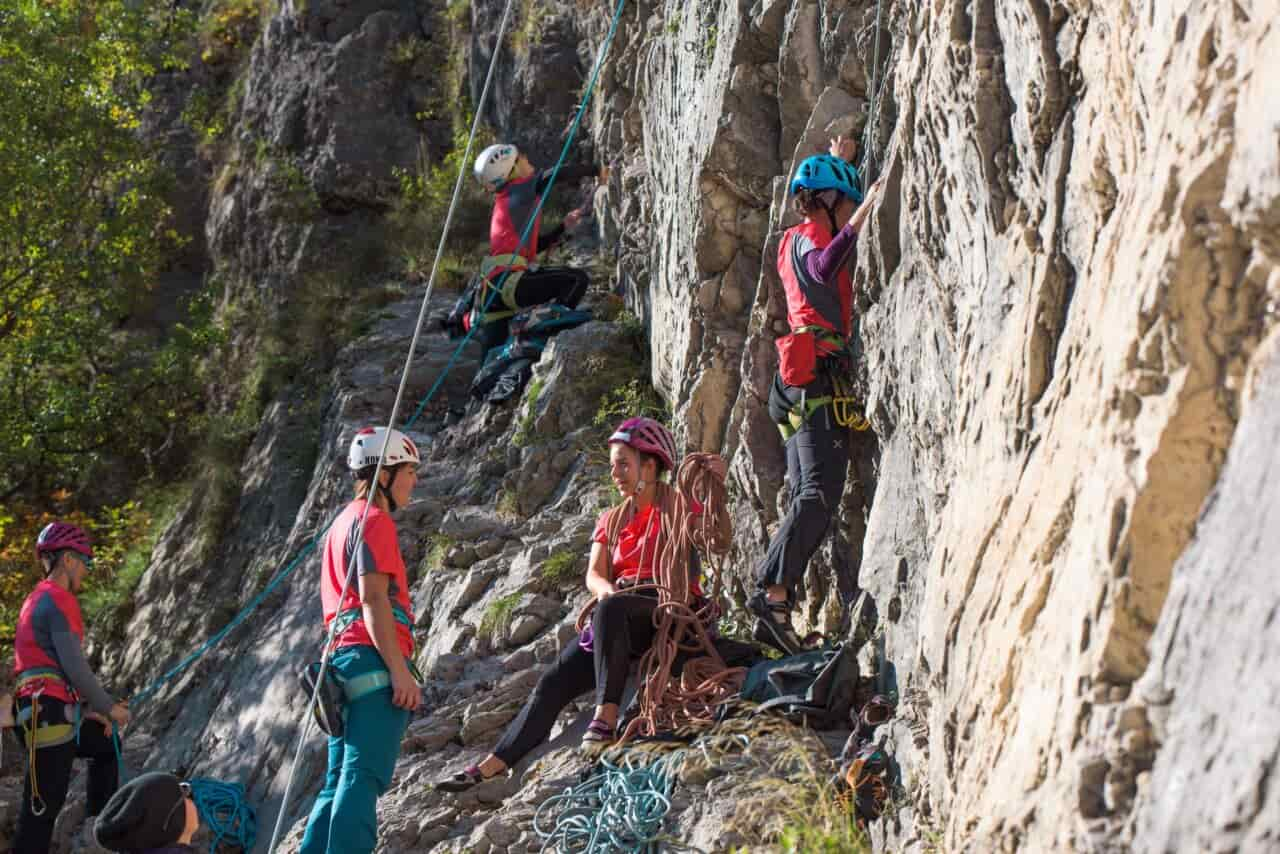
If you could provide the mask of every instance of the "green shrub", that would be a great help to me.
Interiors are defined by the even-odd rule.
[[[521,592],[515,592],[491,601],[485,609],[477,630],[478,637],[485,639],[493,639],[505,634],[511,623],[515,608],[521,598]]]
[[[513,436],[513,443],[518,447],[522,447],[528,444],[532,438],[531,433],[536,415],[536,406],[544,385],[542,378],[536,378],[529,383],[524,392],[523,400],[524,413],[519,419],[516,430]]]
[[[439,569],[444,567],[444,560],[450,550],[456,543],[456,539],[446,534],[438,533],[429,538],[427,552],[422,563],[423,572],[433,569]]]
[[[542,562],[539,572],[539,578],[545,588],[558,588],[578,579],[580,575],[579,566],[579,555],[571,549],[562,549],[553,553]]]
[[[600,401],[593,423],[598,427],[609,428],[622,419],[637,416],[647,416],[666,423],[670,420],[670,412],[666,404],[648,382],[639,378],[635,378],[622,385],[617,386],[605,392]]]

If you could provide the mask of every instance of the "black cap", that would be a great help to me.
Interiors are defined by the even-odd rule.
[[[99,845],[116,852],[144,851],[173,844],[180,838],[185,828],[186,812],[183,802],[184,796],[178,777],[167,773],[152,772],[141,775],[123,786],[112,796],[95,821],[94,834]]]

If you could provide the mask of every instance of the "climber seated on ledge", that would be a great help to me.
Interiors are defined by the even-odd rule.
[[[510,768],[548,737],[557,717],[568,703],[594,687],[596,707],[583,743],[609,742],[615,739],[622,696],[632,661],[643,655],[654,641],[653,614],[658,602],[656,589],[639,587],[651,583],[673,521],[675,488],[662,479],[676,470],[676,448],[669,430],[654,420],[638,416],[622,423],[609,439],[611,476],[624,502],[602,513],[596,524],[585,585],[598,600],[589,629],[570,641],[538,682],[529,700],[507,729],[490,756],[436,785],[441,791],[462,792]],[[718,511],[710,539],[716,548],[729,542],[730,521],[726,510]],[[710,465],[715,476],[723,479],[727,467],[717,456]],[[690,560],[691,575],[696,575],[696,553]],[[702,509],[687,496],[697,517]],[[695,596],[702,596],[694,578],[692,589]]]
[[[585,271],[576,268],[533,266],[537,256],[555,246],[578,225],[583,215],[581,210],[570,211],[560,226],[541,233],[540,199],[552,186],[553,169],[538,170],[515,145],[498,144],[487,147],[477,158],[474,168],[475,179],[488,191],[495,194],[490,226],[490,251],[481,268],[485,283],[474,299],[472,322],[480,324],[486,351],[498,346],[507,339],[509,319],[519,311],[548,302],[555,302],[571,309],[576,307],[587,291],[589,279]],[[554,180],[570,184],[600,172],[595,166],[561,167]],[[501,287],[499,295],[491,297],[491,288]],[[522,248],[521,241],[527,229],[528,237]]]

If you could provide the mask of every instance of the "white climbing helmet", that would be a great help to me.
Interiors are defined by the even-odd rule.
[[[483,150],[475,161],[474,174],[478,182],[491,191],[497,191],[506,183],[520,155],[519,149],[515,145],[501,143],[492,145]]]
[[[387,455],[383,465],[387,468],[403,463],[413,463],[416,467],[420,462],[420,455],[413,441],[400,431],[383,427],[366,427],[357,432],[353,438],[348,452],[348,466],[353,471],[358,471],[377,464],[385,446]]]

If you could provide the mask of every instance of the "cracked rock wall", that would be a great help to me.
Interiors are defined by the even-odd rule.
[[[1275,321],[1280,103],[1266,82],[1275,63],[1277,3],[945,2],[886,5],[892,51],[882,153],[889,192],[858,254],[859,307],[875,439],[861,440],[835,536],[809,573],[808,620],[838,630],[839,603],[859,584],[874,593],[885,630],[882,646],[905,704],[899,747],[910,804],[882,838],[894,848],[940,834],[948,848],[1125,849],[1176,839],[1175,809],[1133,811],[1136,795],[1161,804],[1161,755],[1147,709],[1131,688],[1150,669],[1152,632],[1172,618],[1165,608],[1176,561],[1197,542],[1197,514],[1221,472],[1240,419],[1242,383]],[[605,93],[614,107],[597,127],[598,143],[625,163],[615,187],[627,294],[651,322],[655,382],[670,396],[690,445],[733,452],[745,577],[785,496],[778,442],[762,411],[782,309],[772,258],[778,230],[789,222],[775,185],[832,130],[861,129],[868,92],[868,4],[795,1],[642,5]],[[1233,834],[1261,840],[1267,813],[1254,811]],[[1264,782],[1271,774],[1265,756],[1237,759]],[[1249,678],[1273,689],[1275,679],[1253,655]],[[1249,739],[1224,736],[1223,750],[1249,751]]]
[[[884,84],[875,133],[867,136],[877,4],[850,0],[669,0],[629,3],[589,117],[595,155],[613,170],[595,205],[623,294],[648,327],[653,380],[672,406],[686,449],[720,450],[731,458],[741,590],[787,499],[780,442],[763,409],[785,312],[772,258],[789,217],[782,192],[793,164],[839,132],[869,140],[888,190],[859,247],[857,304],[865,355],[857,371],[875,432],[855,440],[850,478],[833,533],[808,572],[802,622],[841,635],[845,606],[861,587],[874,594],[883,630],[875,646],[902,701],[891,745],[902,771],[901,807],[874,828],[886,850],[1266,850],[1276,845],[1275,718],[1273,535],[1276,304],[1280,296],[1280,108],[1273,83],[1280,3],[1237,0],[883,2]],[[529,842],[530,800],[551,778],[532,773],[458,804],[423,794],[426,780],[484,751],[569,627],[581,598],[579,584],[544,578],[551,556],[582,550],[586,521],[605,498],[597,462],[582,453],[593,408],[580,387],[624,351],[624,338],[594,327],[558,340],[539,369],[547,398],[474,416],[452,432],[428,418],[433,464],[401,529],[412,563],[427,554],[417,592],[433,713],[417,721],[384,811],[386,850],[508,850]],[[386,210],[393,165],[413,162],[417,95],[387,57],[406,37],[428,36],[424,3],[335,4],[278,14],[259,41],[237,140],[245,171],[211,192],[210,251],[241,280],[287,283],[328,257],[307,247],[355,246]],[[196,502],[179,515],[144,582],[129,644],[112,664],[138,684],[232,613],[232,605],[189,618],[164,597],[177,585],[235,605],[342,500],[330,457],[352,427],[387,410],[412,308],[406,302],[341,357],[313,405],[325,418],[302,465],[290,443],[309,414],[284,400],[271,408],[242,466],[246,487],[213,560],[198,541]],[[297,710],[291,671],[312,649],[313,592],[300,582],[158,701],[134,750],[158,736],[153,761],[247,781],[267,823],[278,803]],[[567,79],[590,65],[609,20],[598,4],[555,2],[541,24],[546,40],[502,73],[518,84],[494,118],[503,128],[535,95],[540,61]],[[429,347],[410,384],[422,391],[447,357],[445,346]],[[472,63],[501,4],[475,2]],[[271,180],[303,177],[306,222],[291,208]],[[531,131],[536,144],[553,151],[563,99]],[[396,104],[370,135],[358,133],[379,97]],[[698,839],[722,838],[714,822],[689,831]],[[505,813],[483,812],[524,786]],[[509,624],[485,622],[501,602]],[[313,779],[321,757],[309,751],[305,773]]]

